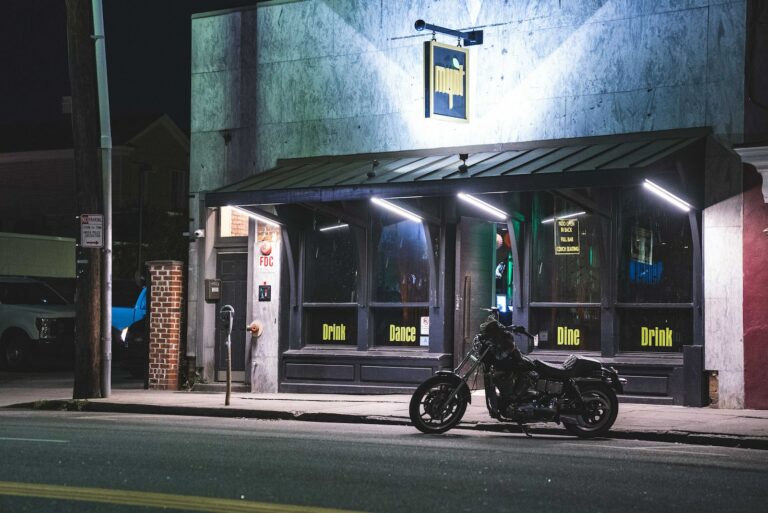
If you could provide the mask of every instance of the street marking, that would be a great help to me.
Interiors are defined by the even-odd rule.
[[[32,442],[55,443],[69,443],[68,440],[44,439],[23,438],[7,437],[0,437],[0,441],[17,441]]]
[[[270,503],[209,497],[191,496],[151,492],[54,485],[0,481],[0,495],[90,502],[194,511],[234,513],[356,513],[351,511],[331,508]]]
[[[603,449],[612,449],[632,451],[633,450],[657,451],[696,455],[709,455],[713,456],[726,457],[727,455],[720,453],[687,450],[682,448],[671,448],[667,446],[643,446],[637,447],[621,446],[596,444],[578,443],[564,443],[564,445],[579,447],[595,447]]]

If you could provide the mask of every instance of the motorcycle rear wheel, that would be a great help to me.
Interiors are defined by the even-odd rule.
[[[423,433],[432,434],[444,433],[458,424],[465,412],[468,404],[466,396],[459,391],[450,401],[446,402],[451,395],[462,383],[445,376],[434,376],[420,385],[414,393],[410,401],[409,412],[410,418],[416,428]]]
[[[595,384],[581,387],[581,394],[585,409],[584,413],[576,417],[576,423],[566,423],[565,427],[568,432],[582,438],[590,438],[603,436],[610,430],[618,415],[619,404],[615,392],[608,386]]]

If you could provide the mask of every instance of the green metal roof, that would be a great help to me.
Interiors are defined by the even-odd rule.
[[[398,196],[424,196],[448,194],[458,191],[479,192],[565,188],[592,186],[608,186],[640,182],[639,171],[675,171],[668,163],[695,142],[700,141],[710,133],[708,129],[680,130],[503,145],[431,150],[427,152],[399,152],[371,155],[329,156],[279,161],[276,167],[244,180],[208,193],[205,200],[209,206],[261,204],[362,199],[375,195]],[[467,153],[466,170],[460,170],[460,153]]]

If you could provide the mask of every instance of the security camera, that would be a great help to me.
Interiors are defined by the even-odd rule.
[[[198,229],[194,231],[194,237],[197,238],[203,238],[205,235],[205,230],[203,229]]]

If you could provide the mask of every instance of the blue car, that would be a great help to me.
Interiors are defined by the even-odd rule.
[[[121,360],[125,357],[127,346],[127,336],[129,327],[141,321],[146,317],[147,309],[147,287],[138,288],[130,283],[115,282],[113,288],[112,327],[112,347],[113,359]]]
[[[124,341],[127,328],[132,324],[143,319],[146,315],[147,305],[147,291],[146,287],[142,287],[137,298],[133,304],[125,306],[117,305],[113,298],[112,319],[112,326],[121,333],[121,337]]]

